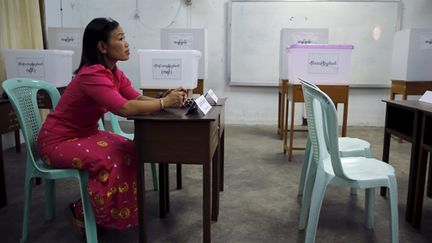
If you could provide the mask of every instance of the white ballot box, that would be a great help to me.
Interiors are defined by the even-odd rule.
[[[393,43],[391,78],[392,80],[415,81],[432,81],[432,29],[405,29],[395,33]]]
[[[72,68],[72,59],[73,51],[61,50],[46,50],[24,49],[1,49],[4,57],[7,79],[21,77],[46,81],[58,87],[63,87],[68,85],[72,78],[73,73]]]
[[[288,80],[288,57],[286,49],[291,45],[296,44],[328,44],[328,29],[324,28],[283,28],[280,32],[280,38],[279,61],[279,78],[284,80]]]
[[[170,49],[197,50],[201,52],[201,57],[199,61],[198,68],[198,79],[206,79],[207,77],[208,62],[207,53],[207,31],[205,28],[197,29],[179,28],[171,29],[167,28],[165,29],[161,29],[161,49]]]
[[[197,87],[198,62],[201,56],[200,52],[196,50],[146,50],[142,49],[138,50],[140,73],[140,88],[155,89],[165,89],[181,87],[188,89],[193,89]]]
[[[72,66],[73,70],[77,69],[79,65],[81,60],[82,46],[82,42],[83,28],[76,28],[54,27],[48,27],[48,49],[66,50],[70,50],[74,52],[72,59]]]
[[[303,45],[299,44],[294,44],[287,48],[288,58],[288,77],[289,83],[299,84],[299,77],[300,78],[315,84],[338,85],[348,85],[349,80],[351,57],[353,45],[312,44]]]

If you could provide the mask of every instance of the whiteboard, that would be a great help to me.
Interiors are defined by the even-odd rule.
[[[391,66],[392,46],[394,34],[400,27],[401,6],[399,1],[352,1],[348,2],[298,1],[248,1],[232,0],[229,7],[228,20],[229,25],[228,32],[227,74],[230,85],[251,86],[279,86],[279,64],[280,30],[284,28],[327,28],[329,32],[329,44],[353,44],[354,48],[351,61],[350,86],[355,87],[389,87]]]

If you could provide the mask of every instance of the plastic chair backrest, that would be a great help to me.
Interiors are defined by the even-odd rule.
[[[111,112],[109,112],[109,115],[111,123],[112,131],[115,133],[128,138],[129,139],[133,140],[134,138],[134,134],[132,133],[127,133],[123,131],[120,125],[118,118],[119,117]]]
[[[338,130],[337,113],[332,100],[323,92],[315,86],[305,82],[301,80],[308,120],[308,128],[313,150],[314,160],[319,163],[329,156],[331,157],[332,167],[335,175],[342,178],[349,179],[344,172],[340,161],[338,143]]]
[[[41,163],[39,164],[35,162],[39,156],[37,152],[35,143],[40,129],[42,120],[39,111],[37,99],[37,95],[38,91],[43,90],[48,94],[54,108],[57,104],[60,97],[59,91],[52,85],[44,81],[33,80],[26,78],[16,78],[5,80],[2,84],[4,91],[6,92],[11,103],[18,118],[21,129],[26,142],[27,151],[32,151],[29,155],[33,157],[31,161],[33,161],[34,165],[37,169],[45,168],[45,165]]]

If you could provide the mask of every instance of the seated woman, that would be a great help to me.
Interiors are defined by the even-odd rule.
[[[116,134],[110,132],[98,130],[98,120],[108,111],[121,116],[127,116],[155,112],[168,107],[181,107],[186,97],[186,91],[181,88],[174,90],[169,90],[163,98],[158,99],[142,96],[131,86],[131,82],[115,64],[119,61],[129,60],[129,45],[125,38],[125,34],[119,23],[110,18],[96,18],[91,21],[85,29],[83,37],[83,47],[81,61],[75,76],[66,89],[54,111],[49,114],[42,127],[37,140],[38,149],[45,163],[55,168],[74,168],[89,171],[89,178],[87,186],[97,225],[121,230],[138,224],[137,208],[135,151],[134,142]],[[83,215],[81,201],[73,202],[70,207],[77,223],[82,222]]]

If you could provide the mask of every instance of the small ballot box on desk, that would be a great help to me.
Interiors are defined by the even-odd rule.
[[[72,61],[73,51],[65,50],[45,50],[23,49],[1,49],[4,57],[6,70],[6,75],[8,79],[13,78],[29,78],[37,80],[42,80],[50,83],[57,87],[63,87],[68,85],[72,78]]]

